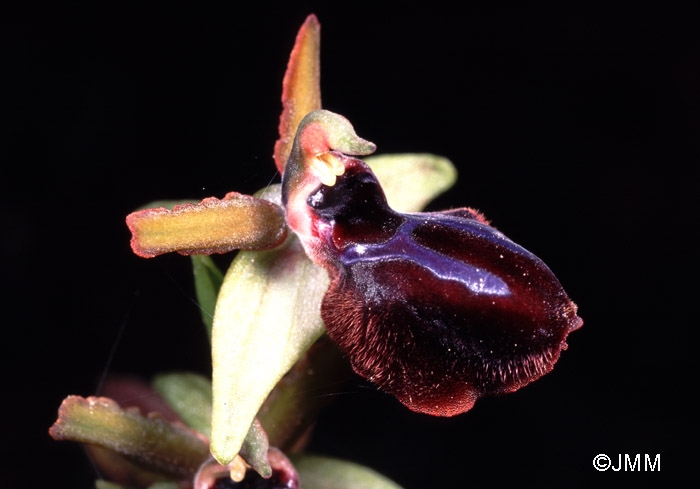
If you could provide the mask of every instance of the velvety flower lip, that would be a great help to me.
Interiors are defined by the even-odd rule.
[[[349,357],[355,372],[385,389],[413,411],[448,417],[470,410],[479,397],[513,392],[551,371],[566,343],[566,336],[583,325],[576,308],[546,263],[490,226],[482,215],[468,208],[439,212],[401,214],[390,208],[381,185],[368,164],[335,150],[351,141],[361,141],[342,117],[321,111],[307,115],[300,125],[283,181],[283,199],[287,212],[287,222],[303,244],[310,259],[328,271],[331,282],[322,302],[321,315],[329,335]],[[347,139],[331,136],[342,126]],[[321,153],[324,157],[325,167],[316,163]],[[319,175],[319,167],[331,176]]]

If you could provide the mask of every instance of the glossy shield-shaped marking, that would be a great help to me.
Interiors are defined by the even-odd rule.
[[[330,337],[346,352],[356,372],[392,394],[412,410],[442,416],[452,416],[469,410],[479,397],[514,391],[549,372],[565,347],[567,334],[583,325],[575,307],[550,269],[538,258],[486,223],[482,216],[469,208],[443,212],[401,214],[390,209],[376,177],[364,162],[333,151],[332,156],[343,163],[345,171],[332,186],[320,184],[306,196],[286,195],[285,199],[305,199],[306,208],[303,216],[292,216],[291,222],[305,222],[299,234],[311,259],[328,270],[332,282],[322,304],[322,317]],[[299,212],[298,201],[293,208]]]

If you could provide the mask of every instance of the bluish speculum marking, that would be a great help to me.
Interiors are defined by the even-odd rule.
[[[393,237],[389,241],[376,244],[371,243],[353,244],[348,245],[341,253],[340,260],[345,266],[349,266],[360,261],[365,262],[374,262],[409,261],[428,270],[441,279],[459,282],[476,294],[503,296],[510,295],[510,289],[502,279],[484,269],[468,264],[425,247],[415,242],[412,238],[414,229],[419,223],[412,220],[406,220],[397,230]]]

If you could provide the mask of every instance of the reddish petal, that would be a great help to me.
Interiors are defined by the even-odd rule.
[[[304,116],[313,111],[321,108],[320,81],[320,25],[315,15],[311,14],[307,18],[297,34],[295,45],[291,53],[284,79],[282,96],[283,110],[280,118],[279,129],[279,138],[275,144],[274,153],[274,160],[279,172],[283,173],[285,165],[290,153],[297,127]]]
[[[239,249],[257,250],[274,248],[283,242],[287,234],[284,213],[281,207],[269,201],[242,194],[231,192],[222,199],[210,198],[205,199],[199,204],[185,204],[176,206],[171,210],[164,207],[137,211],[127,216],[126,221],[132,234],[131,247],[137,255],[147,258],[170,252],[177,252],[184,255],[223,253]]]

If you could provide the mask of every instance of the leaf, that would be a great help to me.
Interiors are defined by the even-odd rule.
[[[333,458],[306,454],[298,454],[289,456],[298,473],[300,486],[306,489],[403,489],[400,485],[372,469],[352,462]]]
[[[298,32],[283,80],[282,102],[283,106],[279,124],[279,139],[275,142],[274,153],[274,158],[278,171],[282,174],[289,156],[298,125],[307,114],[321,108],[320,73],[320,25],[315,15],[310,14]]]
[[[187,372],[181,373],[164,373],[156,375],[152,381],[153,387],[183,421],[190,427],[208,437],[210,436],[212,403],[211,380],[201,375]]]
[[[208,337],[211,343],[211,332],[212,328],[214,311],[219,290],[223,281],[223,274],[210,257],[206,255],[193,255],[190,257],[192,262],[196,296],[200,309],[202,319],[206,329]]]
[[[457,171],[453,164],[446,158],[430,154],[419,153],[417,154],[392,154],[368,156],[364,160],[372,169],[382,185],[390,206],[398,212],[416,212],[421,210],[433,199],[453,186],[457,178]]]

